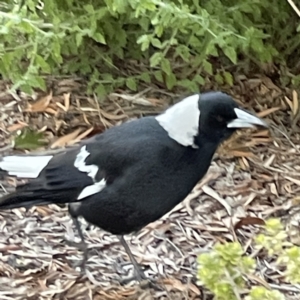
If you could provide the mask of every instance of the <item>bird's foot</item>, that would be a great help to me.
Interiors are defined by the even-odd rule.
[[[149,288],[155,287],[156,284],[155,283],[152,279],[148,278],[143,278],[143,279],[138,276],[134,275],[133,276],[125,277],[124,279],[124,277],[119,280],[118,280],[121,285],[126,285],[132,281],[138,281],[140,285],[140,287],[144,289]]]
[[[125,285],[132,281],[136,281],[141,282],[149,280],[147,276],[145,274],[140,268],[139,271],[135,271],[135,274],[131,276],[130,276],[120,279],[120,283],[123,285]]]
[[[68,245],[76,248],[83,252],[83,256],[82,260],[78,263],[74,265],[75,268],[78,267],[80,268],[80,273],[81,275],[85,275],[86,261],[87,263],[88,253],[88,247],[86,243],[82,241],[81,242],[77,242],[66,240],[66,242]]]
[[[150,278],[146,276],[142,269],[139,268],[139,271],[135,270],[135,274],[132,276],[124,277],[119,280],[119,282],[121,285],[125,285],[132,281],[138,281],[141,288],[143,289],[147,289],[152,288],[159,291],[163,290],[154,279]]]

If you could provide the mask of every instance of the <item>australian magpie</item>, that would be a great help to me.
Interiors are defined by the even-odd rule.
[[[8,156],[1,158],[0,169],[8,175],[31,179],[25,184],[18,186],[14,192],[0,199],[0,209],[6,209],[39,205],[68,203],[70,212],[83,243],[83,237],[77,217],[81,216],[88,222],[118,236],[135,268],[138,280],[145,278],[123,237],[124,235],[136,232],[148,224],[158,219],[171,210],[187,196],[208,170],[213,156],[220,143],[231,136],[236,129],[254,127],[255,125],[268,127],[264,121],[242,108],[227,94],[220,92],[208,92],[187,97],[159,115],[140,118],[109,129],[102,133],[82,142],[74,147],[68,148],[55,155],[28,155]],[[86,258],[86,249],[83,262],[84,265]]]

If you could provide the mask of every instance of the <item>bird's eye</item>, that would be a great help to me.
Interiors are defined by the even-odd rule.
[[[223,122],[224,120],[224,119],[221,115],[217,115],[216,118],[218,122]]]

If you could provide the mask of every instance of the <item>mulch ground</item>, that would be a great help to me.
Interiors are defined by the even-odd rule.
[[[271,125],[271,132],[250,130],[238,132],[218,150],[208,174],[185,200],[160,220],[147,226],[138,235],[126,237],[134,255],[146,269],[147,275],[158,280],[162,290],[143,288],[134,281],[122,287],[117,280],[132,274],[132,267],[124,250],[115,236],[82,222],[86,239],[90,248],[86,275],[81,275],[76,265],[80,262],[82,253],[66,241],[78,241],[78,235],[65,208],[54,205],[0,212],[0,299],[166,299],[211,299],[211,295],[196,279],[196,255],[210,250],[217,241],[239,241],[246,251],[256,258],[259,266],[255,275],[248,279],[248,287],[258,284],[280,290],[289,299],[300,299],[300,288],[285,281],[275,260],[255,251],[253,239],[259,228],[260,221],[272,217],[280,217],[289,230],[289,239],[296,245],[300,245],[299,224],[300,215],[297,211],[300,199],[300,150],[298,121],[300,114],[300,100],[296,91],[279,89],[268,77],[247,78],[239,77],[235,87],[227,90],[242,105],[264,117]],[[84,95],[84,83],[78,79],[66,78],[59,81],[52,79],[50,93],[29,95],[11,93],[6,82],[0,82],[0,137],[1,155],[23,152],[29,142],[31,149],[38,143],[40,151],[54,151],[58,148],[69,145],[133,118],[156,114],[164,109],[176,99],[176,95],[151,87],[135,95],[120,90],[104,99]],[[17,183],[16,178],[1,180],[2,194],[12,190]],[[29,128],[39,139],[25,140]]]

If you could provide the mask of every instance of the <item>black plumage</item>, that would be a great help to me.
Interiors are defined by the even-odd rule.
[[[18,186],[15,192],[0,199],[0,209],[4,209],[36,205],[69,203],[69,210],[83,241],[83,235],[76,217],[82,216],[88,222],[119,236],[136,269],[138,278],[142,280],[143,276],[122,235],[138,231],[149,223],[158,219],[168,212],[186,197],[208,170],[213,156],[220,143],[227,138],[238,128],[256,125],[267,126],[262,120],[238,107],[237,103],[228,95],[218,92],[213,92],[190,96],[157,117],[146,117],[128,122],[110,129],[76,146],[65,150],[53,156],[39,157],[35,164],[32,156],[19,157],[15,156],[4,157],[0,163],[0,168],[11,175],[33,178],[26,184]],[[23,165],[17,162],[19,158],[23,161]]]

